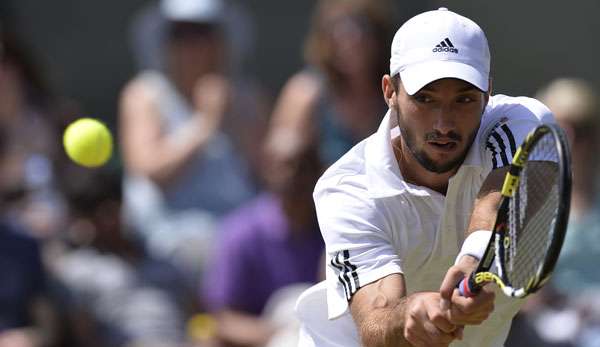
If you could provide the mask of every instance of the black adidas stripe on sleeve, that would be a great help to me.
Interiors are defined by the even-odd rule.
[[[515,157],[514,156],[516,152],[516,143],[513,135],[511,131],[507,125],[505,124],[504,123],[501,127],[509,141],[511,153],[511,157]]]
[[[495,140],[502,163],[502,166],[508,166],[510,162],[509,163],[508,157],[506,154],[506,150],[507,148],[502,137],[501,136],[495,129],[491,134],[490,136]]]
[[[496,150],[495,146],[488,140],[486,143],[486,148],[491,152],[492,156],[492,169],[496,169],[498,168],[497,157],[498,152]]]
[[[354,264],[351,263],[349,259],[350,257],[348,249],[343,251],[339,252],[331,259],[331,265],[339,271],[338,279],[343,286],[346,298],[350,300],[353,294],[360,288],[358,279],[357,268]]]
[[[499,125],[501,126],[496,126],[490,134],[486,142],[486,148],[492,153],[492,165],[493,169],[501,167],[508,166],[516,152],[516,142],[512,132],[506,124]],[[500,158],[501,166],[497,162]]]
[[[350,270],[350,274],[352,278],[354,286],[352,293],[353,295],[359,288],[359,284],[357,271],[357,267],[353,264],[351,264],[349,260],[350,256],[348,250],[344,250],[343,253],[343,259],[344,263],[346,266],[346,268]]]
[[[331,265],[339,271],[338,279],[342,285],[344,290],[345,295],[347,299],[350,297],[349,279],[345,273],[344,268],[344,266],[339,262],[339,258],[340,254],[339,251],[331,260]]]

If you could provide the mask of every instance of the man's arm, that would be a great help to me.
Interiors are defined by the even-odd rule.
[[[468,228],[466,232],[466,236],[477,230],[492,230],[495,222],[496,216],[501,200],[501,191],[504,180],[509,167],[503,167],[494,170],[489,173],[481,187],[476,199]]]
[[[480,260],[468,255],[464,255],[457,263],[449,269],[441,285],[440,292],[442,299],[441,305],[444,310],[449,310],[449,317],[456,324],[473,324],[472,321],[478,321],[482,318],[485,319],[493,309],[494,294],[492,290],[484,288],[479,296],[472,298],[464,298],[455,293],[455,289],[460,280],[475,270]],[[496,216],[501,200],[501,190],[508,167],[503,167],[490,172],[481,187],[473,207],[473,211],[466,234],[466,236],[477,230],[490,230],[494,227]],[[471,305],[471,309],[467,308],[474,298],[482,302],[480,306]]]
[[[405,286],[403,274],[392,274],[361,288],[353,296],[350,303],[350,309],[354,320],[357,325],[362,344],[367,347],[401,346],[445,346],[461,335],[462,330],[449,322],[440,308],[440,297],[438,293],[429,292],[417,293],[407,296]]]

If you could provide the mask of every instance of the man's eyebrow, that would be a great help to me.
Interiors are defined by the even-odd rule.
[[[479,91],[479,89],[473,85],[468,85],[458,90],[459,93],[466,92],[474,90]],[[432,88],[431,86],[427,85],[422,88],[421,87],[421,91],[425,91],[434,92],[436,91],[436,88]]]
[[[473,85],[467,85],[469,86],[465,86],[465,87],[460,89],[459,92],[465,92],[474,90],[479,91],[481,91],[478,88]]]

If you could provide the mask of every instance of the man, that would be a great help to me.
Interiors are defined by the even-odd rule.
[[[391,49],[390,74],[382,77],[382,88],[389,110],[376,133],[360,143],[326,171],[317,184],[314,193],[320,227],[326,243],[327,257],[327,281],[310,289],[301,296],[297,304],[297,311],[303,323],[300,346],[446,346],[457,340],[452,346],[502,346],[521,301],[495,295],[496,287],[488,286],[474,298],[460,297],[454,286],[474,269],[486,246],[500,199],[500,190],[504,175],[516,148],[530,130],[542,121],[553,121],[550,111],[538,101],[524,97],[490,96],[490,55],[486,36],[476,23],[444,8],[414,16],[396,32]]]

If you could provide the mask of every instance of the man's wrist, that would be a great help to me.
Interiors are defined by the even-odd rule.
[[[455,265],[457,265],[463,256],[468,256],[475,259],[477,261],[481,260],[484,254],[490,239],[492,232],[487,230],[478,230],[471,233],[464,241],[460,251],[455,260]]]

